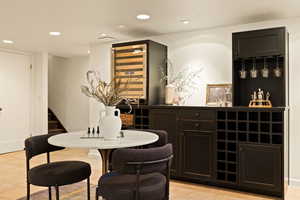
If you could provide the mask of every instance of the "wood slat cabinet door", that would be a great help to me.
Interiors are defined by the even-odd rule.
[[[245,58],[254,57],[265,56],[284,55],[285,49],[285,28],[276,28],[272,29],[266,29],[262,30],[252,31],[237,33],[233,33],[233,54],[234,58]]]
[[[171,170],[171,175],[173,176],[177,176],[179,172],[178,169],[178,158],[179,160],[178,151],[178,142],[177,121],[177,113],[176,109],[151,109],[150,112],[150,129],[160,130],[164,130],[167,131],[168,135],[168,142],[172,144],[173,146],[173,152],[174,156],[172,161]]]
[[[213,132],[207,132],[185,131],[184,130],[180,133],[181,155],[180,159],[181,163],[181,175],[184,177],[193,179],[204,180],[212,180],[214,175],[214,136]]]
[[[112,74],[116,81],[121,82],[120,88],[125,87],[127,89],[123,91],[122,94],[124,97],[132,99],[146,99],[147,95],[146,85],[147,75],[147,44],[135,44],[137,45],[132,45],[116,47],[112,47]]]
[[[277,145],[268,145],[254,144],[240,143],[239,146],[239,182],[240,186],[254,190],[259,190],[267,192],[274,192],[280,194],[282,187],[282,157],[281,146]]]

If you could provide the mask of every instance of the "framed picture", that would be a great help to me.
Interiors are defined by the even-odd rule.
[[[232,84],[207,84],[206,99],[206,105],[211,106],[232,106]]]

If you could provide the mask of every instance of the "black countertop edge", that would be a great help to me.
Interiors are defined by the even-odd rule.
[[[180,108],[187,109],[191,109],[195,108],[203,109],[222,110],[266,110],[264,111],[271,110],[277,110],[282,111],[287,110],[290,108],[288,107],[281,107],[263,108],[253,108],[245,106],[241,106],[225,107],[204,106],[198,106],[194,105],[188,106],[187,105],[183,106],[171,105],[166,105],[163,104],[159,105],[132,105],[133,108],[138,108],[136,107],[145,108],[154,108],[152,109],[159,108],[166,108],[171,109],[169,108],[178,109],[182,109]],[[118,105],[119,108],[129,108],[129,106],[127,105]]]

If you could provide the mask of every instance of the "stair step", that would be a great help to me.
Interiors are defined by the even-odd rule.
[[[48,123],[48,129],[56,129],[60,128],[59,125],[60,125],[59,121],[55,120],[49,120]]]
[[[50,129],[49,128],[48,133],[64,133],[65,132],[64,129]]]

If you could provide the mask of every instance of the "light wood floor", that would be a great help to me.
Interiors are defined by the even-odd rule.
[[[25,178],[25,158],[24,151],[18,152],[0,155],[0,200],[15,200],[26,195]],[[210,187],[196,184],[184,183],[185,182],[171,181],[171,199],[174,200],[269,200],[273,198],[245,193],[237,192],[220,188]],[[69,149],[65,150],[53,153],[51,157],[53,161],[58,160],[82,160],[90,163],[92,167],[91,183],[96,185],[101,172],[101,162],[99,158],[87,155],[87,150]],[[289,188],[287,200],[300,200],[300,188]],[[46,158],[45,155],[34,157],[32,161],[32,166],[44,163]],[[32,186],[32,192],[35,192],[46,188],[40,187]]]

